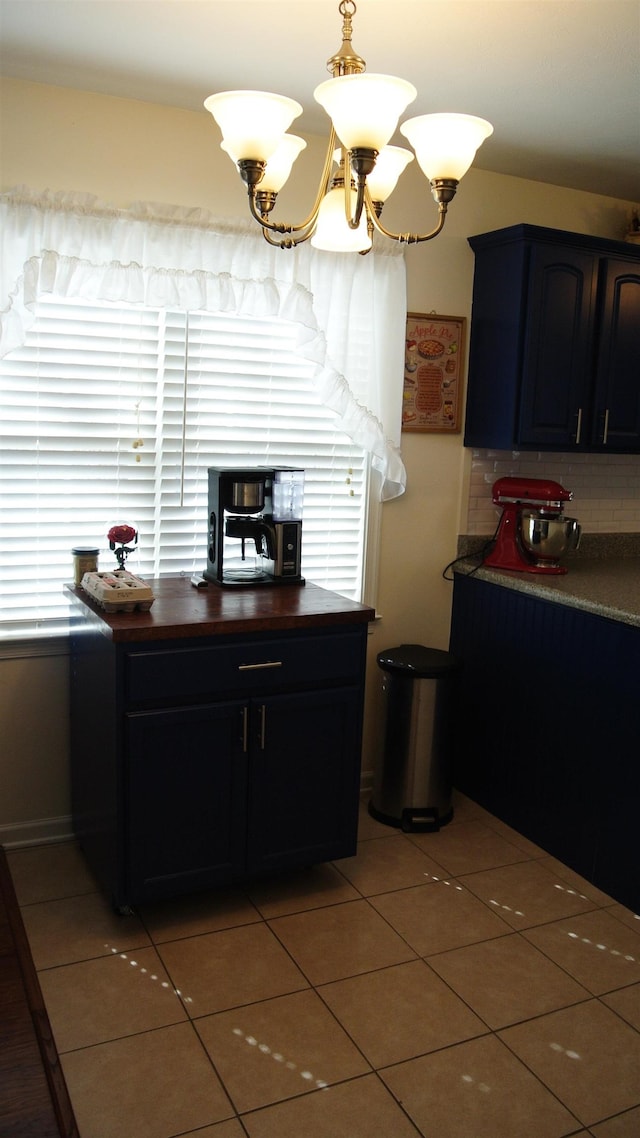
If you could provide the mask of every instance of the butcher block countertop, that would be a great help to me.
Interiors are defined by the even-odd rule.
[[[556,575],[509,571],[486,567],[477,568],[477,559],[467,558],[455,567],[457,572],[467,574],[475,570],[474,575],[481,579],[546,600],[582,609],[609,619],[640,626],[640,557],[591,558],[578,555],[567,557],[568,573]]]
[[[198,589],[192,585],[188,575],[148,580],[156,598],[149,611],[106,613],[80,586],[66,585],[65,592],[74,607],[81,609],[85,618],[91,612],[94,624],[106,638],[118,643],[138,642],[315,628],[372,621],[375,616],[374,609],[312,584],[302,586],[286,585],[224,588],[212,583]]]

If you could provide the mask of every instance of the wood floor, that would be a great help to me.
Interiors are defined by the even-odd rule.
[[[4,849],[0,848],[0,1138],[80,1138],[78,1132],[32,959],[19,908],[16,899]]]

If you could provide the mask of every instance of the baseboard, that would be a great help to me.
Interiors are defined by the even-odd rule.
[[[35,820],[3,825],[0,824],[0,845],[7,849],[11,849],[74,840],[74,834],[71,815],[52,818]],[[361,793],[369,792],[373,784],[373,771],[361,771],[360,788]]]
[[[71,815],[52,818],[33,820],[12,824],[0,825],[0,845],[7,849],[11,849],[74,840],[74,834]],[[373,771],[361,771],[360,788],[361,793],[369,792],[373,784]]]
[[[71,816],[62,816],[53,818],[34,820],[0,826],[0,844],[6,849],[34,846],[72,840],[74,836]]]

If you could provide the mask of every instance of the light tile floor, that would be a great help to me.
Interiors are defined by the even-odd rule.
[[[114,913],[97,888],[75,843],[12,851],[8,859],[82,1138],[459,1138],[636,1138],[640,1131],[640,919],[472,802],[456,794],[454,821],[438,833],[407,836],[370,819],[363,801],[358,856],[277,879],[142,908],[129,918]]]

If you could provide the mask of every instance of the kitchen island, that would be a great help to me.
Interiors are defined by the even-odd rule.
[[[194,587],[188,575],[151,581],[155,599],[149,611],[107,613],[80,587],[65,587],[72,604],[71,667],[71,760],[74,830],[93,870],[117,909],[271,872],[354,854],[356,847],[367,627],[374,610],[316,586]]]
[[[567,574],[556,576],[478,568],[473,558],[459,564],[456,571],[450,648],[463,662],[455,754],[455,784],[468,795],[621,902],[640,911],[640,843],[637,819],[640,802],[640,560],[636,556],[607,559],[574,557]]]

